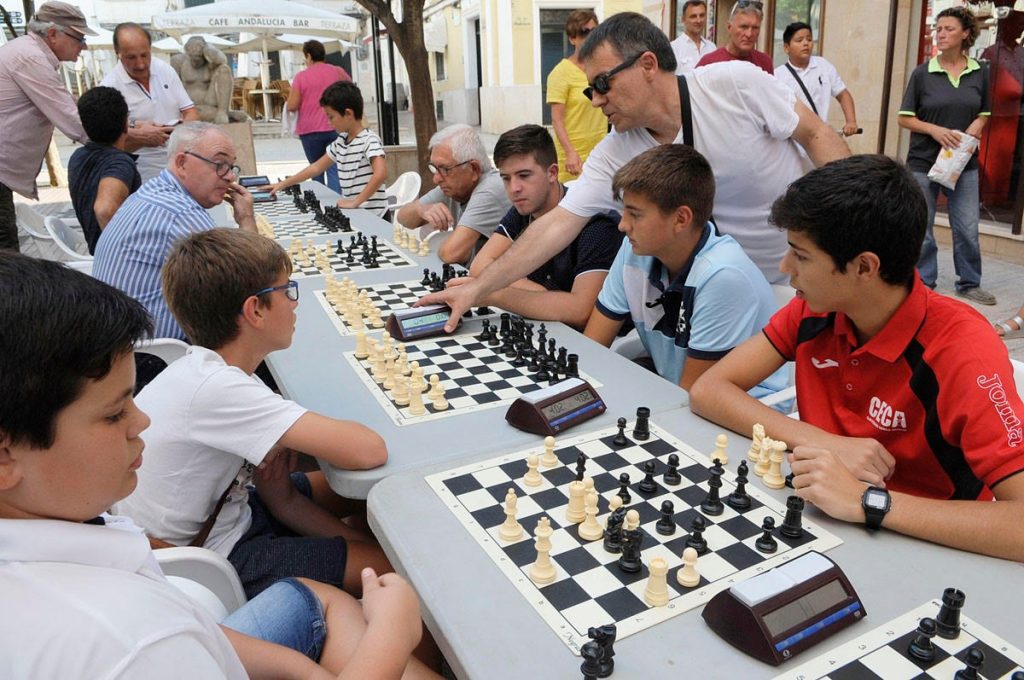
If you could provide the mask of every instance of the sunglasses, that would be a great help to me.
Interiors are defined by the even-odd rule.
[[[608,71],[595,77],[594,81],[588,87],[583,90],[583,94],[591,101],[595,92],[601,95],[605,95],[610,92],[611,86],[610,80],[617,74],[633,65],[644,53],[637,54]]]
[[[585,37],[589,35],[595,28],[586,27],[588,28],[584,28],[578,29],[576,33],[577,37]]]

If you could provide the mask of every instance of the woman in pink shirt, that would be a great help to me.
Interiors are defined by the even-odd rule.
[[[324,45],[316,40],[308,40],[302,47],[307,67],[295,75],[287,102],[288,111],[298,114],[296,128],[307,160],[312,163],[325,155],[328,146],[337,139],[337,133],[327,119],[320,105],[321,95],[328,86],[339,80],[351,81],[349,74],[342,68],[325,62],[326,51]],[[336,165],[326,171],[326,183],[323,176],[312,177],[316,181],[326,184],[333,191],[341,193]]]

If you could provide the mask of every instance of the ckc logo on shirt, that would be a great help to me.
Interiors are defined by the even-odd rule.
[[[1021,421],[1014,412],[1013,408],[1008,402],[1005,390],[998,374],[994,374],[990,377],[979,375],[976,382],[979,388],[987,392],[987,396],[993,405],[1007,433],[1007,442],[1009,446],[1016,447],[1022,443],[1022,434]]]
[[[883,400],[877,397],[872,397],[870,401],[869,408],[868,421],[878,429],[884,431],[907,431],[907,424],[905,412],[895,409]]]

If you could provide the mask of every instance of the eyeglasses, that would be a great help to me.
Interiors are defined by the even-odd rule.
[[[298,283],[294,280],[290,280],[284,285],[268,287],[260,290],[252,294],[252,296],[258,296],[276,291],[284,291],[287,298],[292,301],[298,301],[299,295]]]
[[[237,165],[231,164],[224,161],[216,161],[205,157],[191,151],[185,151],[184,153],[199,159],[213,166],[219,178],[224,178],[229,172],[238,177],[241,172],[241,168]]]
[[[60,32],[69,37],[84,46],[86,45],[87,39],[85,35],[79,35],[70,32],[66,29],[61,29]]]
[[[740,0],[734,5],[729,17],[732,17],[739,12],[745,10],[752,9],[758,12],[763,12],[763,2],[760,0]]]
[[[644,52],[637,54],[608,71],[595,77],[594,81],[588,87],[583,90],[583,94],[592,101],[594,92],[605,96],[611,89],[610,81],[613,76],[633,65],[640,57]]]
[[[450,166],[437,166],[433,164],[429,164],[427,166],[431,173],[438,174],[442,177],[447,177],[456,168],[471,162],[473,160],[469,160]]]
[[[587,27],[585,28],[578,29],[577,34],[578,37],[585,37],[589,35],[594,29],[594,28]]]

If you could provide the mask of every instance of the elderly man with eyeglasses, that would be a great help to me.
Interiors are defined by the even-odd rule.
[[[122,290],[143,304],[154,320],[155,337],[187,339],[166,305],[161,286],[161,269],[174,243],[192,233],[213,229],[216,225],[207,210],[226,201],[232,205],[234,219],[240,228],[256,232],[252,195],[237,182],[240,170],[236,164],[236,149],[230,138],[216,126],[210,123],[190,122],[176,127],[168,142],[169,166],[125,200],[103,231],[96,246],[93,275]]]
[[[717,181],[713,217],[719,231],[734,237],[771,283],[786,280],[777,268],[787,248],[785,235],[768,223],[770,203],[809,168],[796,146],[802,146],[815,166],[850,155],[842,139],[775,78],[747,64],[735,62],[715,65],[677,79],[675,57],[665,33],[638,13],[618,13],[602,23],[582,45],[580,58],[592,87],[587,88],[595,106],[600,106],[616,129],[594,149],[580,176],[557,207],[535,220],[513,245],[475,280],[423,298],[418,304],[447,303],[454,310],[446,329],[453,331],[460,316],[488,294],[523,277],[568,245],[595,213],[624,209],[612,192],[612,177],[620,167],[647,149],[661,144],[688,143],[708,159]]]
[[[406,228],[412,229],[428,225],[436,230],[453,232],[440,244],[438,255],[443,262],[468,265],[475,254],[494,232],[502,218],[511,206],[498,172],[492,165],[477,132],[469,125],[457,124],[438,131],[430,140],[430,169],[436,186],[420,198],[399,210],[396,220]]]
[[[87,141],[74,101],[57,72],[60,61],[75,62],[86,43],[86,35],[96,35],[88,26],[84,15],[75,7],[64,2],[55,1],[42,4],[28,25],[27,33],[0,47],[0,128],[3,132],[3,140],[0,144],[0,249],[19,250],[18,232],[12,192],[31,198],[37,198],[36,180],[55,126],[70,138],[80,142]]]

